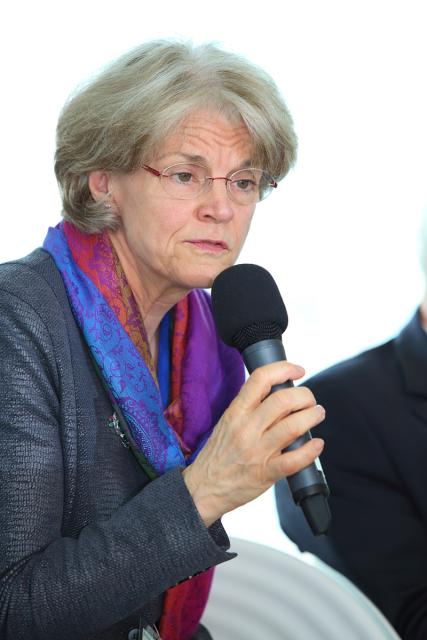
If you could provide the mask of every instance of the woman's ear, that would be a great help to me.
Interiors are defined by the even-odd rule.
[[[93,198],[97,202],[104,201],[110,196],[109,189],[109,185],[110,177],[107,172],[100,170],[95,170],[88,173],[88,183],[89,189]]]

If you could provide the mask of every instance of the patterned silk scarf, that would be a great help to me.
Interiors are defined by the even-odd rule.
[[[154,475],[160,475],[177,466],[185,466],[192,462],[205,443],[217,421],[239,390],[244,380],[243,365],[239,354],[222,343],[217,336],[212,316],[209,295],[201,290],[194,290],[173,308],[173,330],[170,359],[171,371],[169,405],[164,408],[142,318],[120,263],[107,233],[86,235],[67,222],[62,222],[55,228],[50,228],[43,246],[52,256],[62,276],[74,315],[105,383],[126,421],[135,447]],[[167,590],[160,625],[161,640],[189,640],[196,630],[206,604],[213,575],[212,568]]]

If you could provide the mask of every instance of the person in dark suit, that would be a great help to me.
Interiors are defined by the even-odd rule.
[[[285,362],[263,367],[245,382],[241,355],[218,340],[207,289],[220,272],[234,263],[247,235],[257,203],[273,191],[295,160],[296,140],[290,115],[273,81],[250,62],[209,44],[196,47],[171,40],[144,43],[114,62],[78,90],[65,105],[58,123],[55,169],[61,192],[64,220],[49,230],[43,245],[26,258],[0,266],[0,638],[4,640],[126,640],[161,636],[162,640],[205,640],[211,636],[199,623],[209,592],[214,566],[233,557],[220,517],[268,489],[275,481],[312,463],[324,444],[317,438],[296,452],[282,453],[282,449],[324,417],[309,389],[288,389],[267,399],[271,385],[303,376],[303,369]]]
[[[332,517],[330,529],[326,537],[314,539],[297,509],[290,501],[286,481],[280,481],[275,488],[281,527],[302,551],[310,551],[351,579],[382,611],[404,640],[425,640],[427,636],[427,494],[427,295],[419,309],[396,338],[327,369],[305,382],[326,410],[326,419],[317,432],[327,442],[321,462],[331,491],[330,502]],[[427,252],[427,233],[424,232],[424,252]],[[427,258],[423,262],[427,280]]]

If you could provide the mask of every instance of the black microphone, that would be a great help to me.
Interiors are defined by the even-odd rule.
[[[215,279],[212,288],[212,297],[213,313],[219,335],[227,345],[237,348],[242,355],[249,373],[260,366],[277,361],[287,360],[281,336],[288,326],[287,312],[278,288],[271,274],[265,269],[257,265],[249,264],[239,264],[226,269]],[[313,463],[287,478],[288,483],[295,503],[301,507],[312,531],[316,536],[327,532],[331,517],[328,501],[329,489],[320,463],[318,459]],[[308,431],[284,450],[290,451],[298,448],[311,439],[311,435]],[[293,387],[292,381],[272,386],[271,393],[279,389]]]

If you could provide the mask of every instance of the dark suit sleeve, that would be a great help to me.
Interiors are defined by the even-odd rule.
[[[76,537],[63,537],[65,480],[63,469],[63,446],[60,424],[61,365],[48,329],[32,306],[6,292],[0,292],[0,385],[1,393],[0,422],[0,637],[4,640],[26,640],[30,638],[48,640],[77,640],[85,638],[123,619],[179,581],[231,557],[226,551],[228,539],[218,522],[210,531],[203,525],[178,468],[155,480],[117,509],[109,519],[87,525]]]
[[[420,436],[413,430],[414,443],[409,441],[407,411],[399,409],[398,392],[391,381],[387,388],[381,388],[374,377],[369,380],[352,378],[351,372],[340,370],[318,377],[307,383],[314,393],[318,402],[326,407],[326,421],[314,431],[325,439],[325,449],[321,459],[331,491],[332,523],[328,539],[347,568],[347,574],[387,616],[404,640],[425,640],[427,633],[427,528],[425,518],[417,503],[415,483],[427,481],[424,461],[427,442],[421,426]]]

